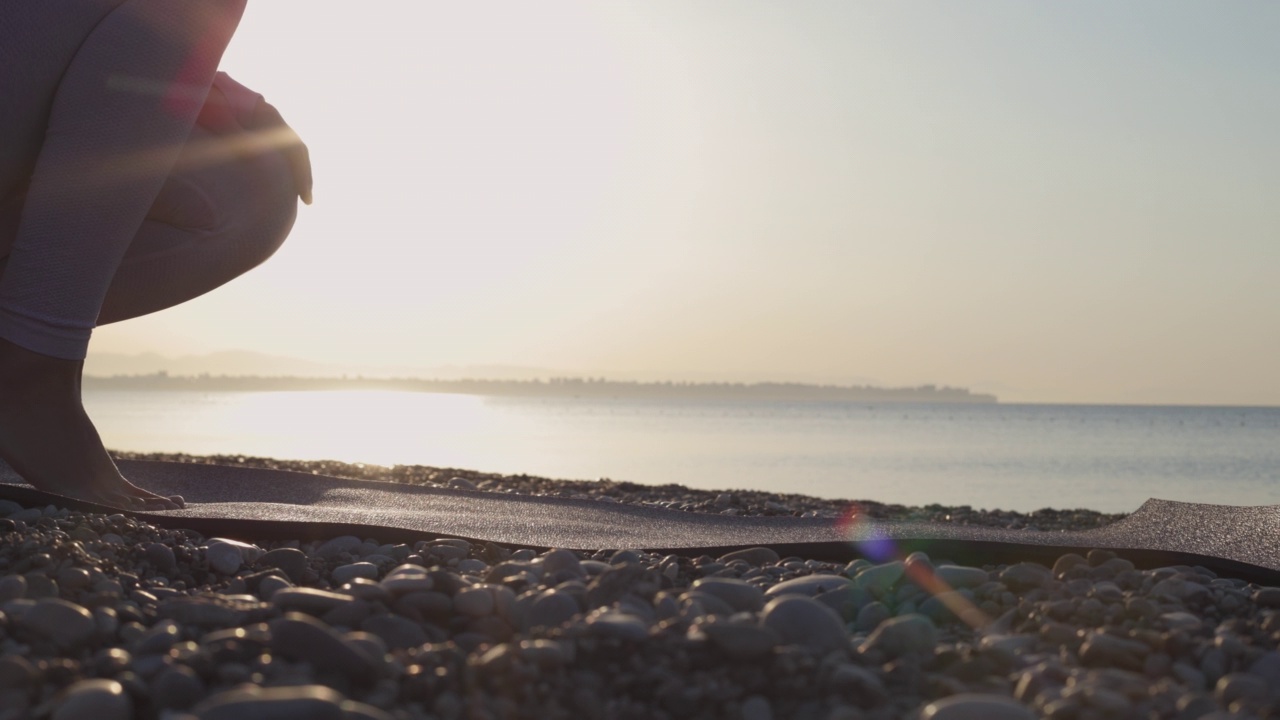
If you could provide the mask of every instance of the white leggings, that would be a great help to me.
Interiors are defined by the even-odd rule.
[[[194,126],[219,62],[244,9],[244,0],[60,0],[59,2],[0,2],[0,336],[37,353],[68,359],[84,359],[93,327],[166,308],[210,291],[267,259],[284,241],[295,219],[297,191],[286,159],[274,150],[249,150],[232,135],[216,135]]]

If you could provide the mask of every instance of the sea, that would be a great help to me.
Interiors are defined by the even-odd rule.
[[[219,454],[388,465],[414,464],[566,479],[608,479],[656,485],[674,483],[701,489],[749,489],[914,505],[939,504],[1022,511],[1085,508],[1107,512],[1131,512],[1149,498],[1237,505],[1280,504],[1280,408],[1001,404],[904,404],[675,401],[595,398],[527,398],[364,390],[253,392],[97,390],[86,390],[85,404],[109,448],[126,451]]]

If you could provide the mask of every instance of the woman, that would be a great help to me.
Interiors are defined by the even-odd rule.
[[[0,456],[31,485],[56,494],[125,507],[174,508],[181,498],[163,498],[130,484],[118,471],[82,406],[79,380],[93,327],[150,313],[206,293],[262,262],[283,242],[293,224],[298,196],[310,203],[311,170],[306,149],[272,106],[216,69],[243,12],[245,0],[66,0],[63,2],[0,2]]]

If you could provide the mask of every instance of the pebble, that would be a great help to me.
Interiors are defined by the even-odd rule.
[[[58,699],[89,677],[116,682],[142,715],[167,719],[329,717],[351,720],[534,716],[589,717],[701,714],[855,720],[907,717],[1030,717],[1121,718],[1134,708],[1147,717],[1196,717],[1229,711],[1261,717],[1272,710],[1271,688],[1280,687],[1280,654],[1269,649],[1280,624],[1276,590],[1186,567],[1139,569],[1113,551],[1061,556],[1049,571],[1042,565],[962,567],[914,553],[904,561],[830,563],[751,548],[719,556],[659,555],[633,550],[536,552],[444,539],[399,546],[350,536],[327,542],[257,546],[152,527],[142,520],[41,508],[22,527],[10,521],[0,553],[0,650],[0,715],[52,717]],[[89,635],[70,649],[31,629],[55,594],[92,614]],[[978,635],[926,590],[929,573],[996,621]],[[240,566],[226,575],[207,562],[207,547],[237,547]],[[731,492],[727,509],[749,515],[764,512],[759,495]],[[611,482],[589,485],[645,497],[660,491]],[[802,497],[779,505],[787,515],[814,512]],[[1003,522],[996,514],[965,510],[958,521]],[[1066,523],[1095,516],[1064,511],[1052,516]]]
[[[1084,664],[1090,666],[1118,667],[1124,669],[1140,671],[1143,667],[1146,655],[1150,652],[1149,646],[1141,642],[1117,637],[1104,633],[1090,632],[1081,646],[1079,653],[1080,661]]]
[[[810,647],[822,652],[845,649],[849,647],[849,639],[842,620],[833,610],[811,598],[798,595],[785,595],[769,601],[764,607],[760,621],[761,625],[775,632],[783,644],[793,644]]]
[[[172,665],[159,672],[152,680],[150,686],[150,696],[155,705],[162,708],[185,710],[194,705],[206,692],[205,684],[195,672],[184,665]]]
[[[37,636],[51,641],[61,648],[67,650],[74,650],[86,644],[95,632],[96,624],[91,613],[80,605],[57,598],[41,598],[17,620],[19,627]]]
[[[209,698],[194,708],[193,712],[199,720],[346,720],[342,706],[343,696],[330,688],[320,685],[304,685],[292,687],[258,688],[241,688],[225,691]]]
[[[453,597],[453,604],[456,612],[474,617],[479,617],[490,615],[495,610],[495,602],[492,594],[488,589],[471,587],[461,590]]]
[[[28,583],[25,577],[20,575],[7,575],[0,579],[0,604],[8,601],[25,598],[28,586]]]
[[[642,619],[631,614],[613,611],[605,611],[588,616],[586,623],[587,629],[594,634],[602,636],[622,639],[632,641],[640,641],[648,638],[648,626]]]
[[[296,613],[291,613],[270,623],[271,642],[270,646],[273,653],[290,660],[309,663],[321,671],[328,670],[343,674],[361,681],[370,681],[380,675],[381,661],[371,657],[362,650],[358,649],[326,624],[307,615]]]
[[[821,575],[815,574],[781,582],[767,589],[764,594],[766,598],[774,598],[789,594],[813,597],[821,593],[843,588],[849,586],[851,580],[839,575]]]
[[[768,699],[760,695],[752,695],[743,700],[741,711],[742,720],[773,720],[774,716],[772,705]]]
[[[304,579],[304,575],[309,566],[309,562],[306,555],[298,549],[285,547],[275,549],[265,553],[257,562],[261,566],[275,568],[284,572],[293,583],[301,583]]]
[[[730,552],[720,557],[719,562],[726,564],[739,560],[754,566],[763,566],[775,564],[780,560],[778,553],[771,548],[763,547],[754,547]]]
[[[889,658],[896,658],[906,655],[912,655],[931,652],[937,643],[938,635],[937,630],[930,618],[917,614],[906,614],[883,621],[870,635],[863,646],[866,651],[879,651]]]
[[[878,594],[888,592],[903,576],[905,572],[905,563],[900,561],[893,562],[867,567],[858,572],[853,579],[854,586]]]
[[[976,588],[988,581],[988,573],[981,568],[951,565],[942,565],[935,568],[934,573],[935,577],[949,586],[956,589],[967,588]]]
[[[107,679],[89,679],[78,681],[66,689],[60,699],[57,700],[50,720],[132,720],[134,713],[133,701],[118,681]]]
[[[1012,565],[999,573],[999,581],[1012,590],[1018,591],[1029,590],[1041,587],[1045,583],[1052,579],[1052,573],[1050,569],[1036,563],[1025,562]]]
[[[873,631],[882,623],[892,617],[892,613],[887,606],[877,600],[863,606],[858,610],[855,622],[855,629],[860,631],[867,632]]]
[[[352,536],[339,536],[322,543],[315,551],[315,555],[324,559],[332,559],[343,553],[350,554],[360,547],[363,541],[359,538]]]
[[[273,606],[285,611],[295,610],[315,615],[320,615],[340,607],[346,606],[354,603],[355,599],[350,596],[311,588],[290,588],[279,590],[272,595],[271,602]]]
[[[574,552],[563,549],[554,549],[549,551],[542,556],[542,564],[544,572],[553,575],[565,575],[580,577],[584,574],[580,559]]]
[[[160,543],[148,543],[144,549],[144,558],[159,570],[163,572],[168,572],[174,569],[177,564],[175,553],[171,547]]]
[[[707,593],[716,597],[728,604],[735,611],[744,611],[753,612],[758,611],[764,606],[764,592],[759,588],[744,581],[732,578],[713,577],[699,579],[693,582],[691,588],[695,591]]]
[[[574,597],[563,591],[553,589],[548,590],[537,596],[532,603],[528,615],[528,624],[532,627],[557,627],[566,622],[581,611],[578,602]]]
[[[337,586],[349,583],[357,578],[372,579],[378,578],[378,566],[366,561],[359,562],[341,565],[333,569],[331,573],[332,583]]]
[[[1036,714],[1023,705],[1012,699],[1002,695],[965,693],[954,695],[929,703],[920,714],[921,720],[1036,720]]]
[[[224,575],[232,575],[240,569],[243,563],[243,557],[239,549],[227,543],[216,542],[209,544],[205,550],[206,560],[211,568]]]
[[[747,623],[723,622],[713,622],[700,625],[699,630],[732,661],[749,661],[761,658],[770,653],[779,643],[778,633],[769,628]]]

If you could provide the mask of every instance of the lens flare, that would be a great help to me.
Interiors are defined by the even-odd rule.
[[[854,504],[837,520],[837,528],[842,536],[854,545],[860,555],[878,564],[901,560],[904,564],[904,573],[908,580],[938,600],[952,614],[975,630],[984,630],[993,620],[964,594],[956,590],[939,577],[932,564],[923,553],[906,554],[860,505]]]

